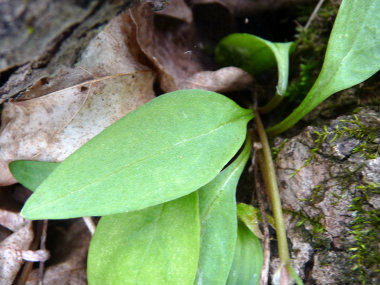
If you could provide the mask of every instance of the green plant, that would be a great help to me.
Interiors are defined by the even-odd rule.
[[[330,39],[323,68],[319,77],[300,106],[285,120],[265,132],[259,113],[270,111],[278,105],[286,91],[288,71],[288,55],[292,44],[275,44],[250,35],[231,36],[221,42],[217,50],[218,57],[227,63],[231,51],[236,59],[242,54],[241,65],[251,72],[261,71],[277,64],[279,77],[276,95],[269,104],[256,110],[243,109],[231,100],[219,94],[202,90],[177,91],[160,96],[129,114],[88,142],[60,164],[26,161],[14,161],[10,166],[12,172],[19,181],[35,192],[23,207],[22,215],[30,219],[60,219],[87,216],[102,216],[90,246],[88,262],[88,281],[92,284],[256,284],[260,273],[261,248],[256,237],[244,224],[245,220],[237,222],[235,194],[237,183],[250,154],[250,139],[245,126],[254,116],[263,151],[258,153],[259,163],[270,195],[278,243],[281,264],[273,280],[279,284],[289,284],[293,277],[298,284],[303,284],[291,267],[281,206],[271,152],[267,136],[282,132],[294,124],[317,105],[333,93],[361,82],[380,69],[380,13],[380,0],[373,0],[365,6],[354,0],[345,0],[342,4]],[[223,170],[246,140],[245,144],[238,157]]]

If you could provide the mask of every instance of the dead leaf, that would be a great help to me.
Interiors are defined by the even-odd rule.
[[[180,20],[181,20],[189,24],[193,22],[193,17],[191,9],[187,6],[184,0],[173,0],[169,2],[169,4],[164,9],[156,12],[156,14],[174,18]]]
[[[44,275],[43,283],[50,285],[87,285],[86,272],[86,263],[88,248],[91,237],[82,219],[74,219],[76,220],[64,221],[65,225],[70,224],[66,230],[66,226],[62,227],[60,233],[56,238],[57,245],[56,250],[51,252],[52,256],[50,262],[53,264],[46,268]],[[26,284],[31,285],[37,284],[38,280],[38,269],[34,269],[30,274]],[[53,237],[48,235],[47,238],[48,239]]]
[[[134,109],[154,98],[153,83],[155,75],[151,70],[139,62],[139,51],[134,48],[129,48],[136,40],[130,37],[131,30],[125,29],[126,14],[117,17],[109,23],[107,27],[94,38],[83,53],[77,68],[72,71],[75,76],[68,76],[72,81],[68,80],[60,74],[53,79],[41,79],[31,89],[20,96],[19,101],[10,102],[4,105],[2,116],[2,126],[0,134],[0,185],[8,185],[16,182],[9,171],[8,165],[12,160],[26,159],[46,161],[62,161],[83,144],[107,127]],[[70,73],[70,69],[66,69],[65,73]]]
[[[45,249],[41,249],[39,250],[22,250],[21,253],[21,258],[26,261],[33,262],[43,262],[47,261],[50,257],[50,252]]]
[[[146,3],[141,5],[134,5],[130,10],[130,14],[136,27],[136,31],[137,41],[141,49],[149,60],[154,64],[158,71],[158,75],[160,82],[161,89],[166,92],[173,91],[179,89],[179,83],[196,73],[204,70],[199,55],[196,51],[197,43],[195,35],[195,26],[180,21],[172,22],[169,18],[155,15],[150,5]]]
[[[216,92],[231,92],[245,89],[249,88],[253,84],[253,80],[252,76],[247,73],[240,68],[232,67],[226,67],[220,69],[216,71],[205,71],[199,72],[182,82],[180,84],[179,89],[204,89]]]
[[[34,236],[32,226],[32,222],[20,216],[19,214],[5,210],[0,209],[0,225],[1,225],[13,232],[11,234],[0,242],[0,284],[12,284],[24,261],[20,256],[20,252],[24,250],[28,250]]]
[[[233,67],[223,68],[216,71],[205,71],[204,61],[197,49],[201,43],[197,41],[195,24],[189,22],[169,21],[167,17],[158,16],[156,14],[180,18],[178,12],[173,11],[173,14],[165,13],[165,9],[162,11],[154,13],[149,5],[143,4],[141,5],[136,5],[131,9],[130,13],[136,28],[136,32],[137,42],[141,49],[157,68],[161,87],[166,92],[181,89],[187,89],[198,88],[218,92],[227,92],[245,89],[253,83],[252,77],[240,69]],[[182,7],[188,9],[182,1],[175,1],[166,9]]]

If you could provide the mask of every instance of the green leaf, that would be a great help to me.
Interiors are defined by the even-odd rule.
[[[231,65],[239,67],[253,75],[273,67],[277,64],[278,74],[278,83],[275,97],[266,105],[258,109],[262,113],[266,113],[272,110],[281,102],[287,88],[288,83],[289,61],[289,54],[293,52],[295,46],[293,42],[281,43],[275,43],[250,34],[240,33],[236,33],[223,38],[218,45],[215,52],[216,54],[216,60],[221,64],[225,66]]]
[[[122,285],[142,284],[163,285],[192,285],[195,278],[199,255],[200,237],[199,209],[197,191],[182,198],[149,208],[138,211],[102,217],[98,225],[90,244],[88,259],[87,276],[90,285]]]
[[[47,162],[37,161],[17,160],[19,161],[14,161],[10,163],[9,167],[12,174],[18,182],[30,190],[33,191],[42,183],[59,164],[55,163]]]
[[[262,239],[263,235],[259,227],[260,214],[260,210],[250,205],[242,203],[237,204],[237,214],[239,219],[251,230],[253,234]]]
[[[137,210],[166,202],[191,193],[212,180],[232,157],[243,143],[246,133],[246,124],[253,116],[251,111],[240,107],[233,101],[217,93],[201,90],[185,90],[165,94],[140,107],[109,127],[84,145],[59,165],[56,169],[39,187],[27,202],[22,211],[22,215],[30,219],[57,219],[84,216],[99,216]]]
[[[251,140],[247,139],[243,150],[236,160],[207,185],[198,190],[199,196],[201,224],[201,244],[200,255],[197,274],[195,284],[211,285],[214,284],[225,284],[231,267],[236,240],[237,231],[236,212],[236,201],[235,197],[237,184],[240,176],[249,157],[251,144]]]
[[[358,0],[344,0],[341,5],[329,40],[324,62],[322,69],[315,83],[301,104],[284,120],[273,127],[268,129],[267,133],[271,135],[276,135],[286,130],[295,124],[320,103],[333,94],[344,89],[351,87],[367,79],[380,69],[380,0],[370,0],[366,1],[364,6],[362,1]]]
[[[254,285],[259,284],[260,275],[263,263],[263,253],[259,239],[247,228],[243,222],[239,221],[238,224],[238,236],[236,245],[234,258],[228,278],[226,285]]]

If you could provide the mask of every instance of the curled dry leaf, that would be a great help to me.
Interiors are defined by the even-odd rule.
[[[46,250],[40,249],[42,250],[34,250],[36,251],[30,250],[22,250],[21,253],[21,258],[26,261],[35,262],[43,262],[47,261],[50,257],[50,252],[45,249]]]
[[[179,83],[194,74],[204,69],[197,54],[194,49],[197,44],[195,37],[195,26],[181,21],[171,21],[166,17],[157,17],[149,5],[147,3],[140,5],[135,5],[130,9],[130,14],[136,27],[137,34],[137,41],[141,49],[149,60],[152,62],[157,69],[161,87],[163,91],[168,92],[179,89]]]
[[[0,284],[12,284],[24,261],[20,256],[20,251],[24,250],[28,250],[34,236],[32,226],[32,222],[20,216],[19,214],[5,210],[0,209],[0,225],[10,230],[12,233],[0,242]]]
[[[191,9],[187,6],[184,0],[173,0],[168,3],[168,5],[164,9],[156,12],[156,14],[171,17],[176,19],[181,20],[189,24],[193,21],[193,17]]]
[[[183,89],[199,88],[219,92],[227,92],[239,90],[246,88],[252,84],[253,78],[240,69],[233,67],[224,68],[216,71],[204,71],[204,67],[202,58],[198,50],[198,46],[201,45],[196,37],[196,29],[190,18],[180,13],[190,10],[182,0],[174,1],[165,9],[155,13],[148,4],[136,5],[131,9],[130,14],[137,31],[137,44],[140,46],[141,50],[157,69],[161,87],[166,92]],[[183,20],[186,21],[173,21],[167,17]]]
[[[202,71],[197,73],[180,83],[180,89],[204,89],[216,92],[230,92],[240,90],[247,88],[252,85],[253,81],[252,76],[247,73],[240,68],[232,67],[226,67],[220,69],[216,71]]]
[[[42,79],[16,101],[5,104],[2,116],[2,127],[0,135],[0,185],[7,185],[16,182],[10,173],[8,167],[8,163],[14,160],[24,159],[59,162],[63,160],[83,144],[132,110],[154,98],[153,89],[154,73],[138,61],[138,50],[129,47],[135,46],[132,31],[125,28],[125,23],[129,18],[124,13],[111,21],[106,28],[93,39],[82,54],[81,60],[74,70],[66,69],[64,73],[72,75],[65,77],[63,72],[52,79]]]

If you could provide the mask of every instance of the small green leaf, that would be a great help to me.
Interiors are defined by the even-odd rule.
[[[59,164],[57,163],[46,162],[38,161],[34,161],[21,160],[17,161],[14,161],[10,163],[9,167],[12,174],[16,179],[20,183],[31,191],[35,191],[35,190],[50,174]]]
[[[228,278],[226,285],[254,285],[259,284],[260,275],[263,263],[263,253],[259,239],[247,228],[243,222],[239,221],[238,224],[238,234],[234,258]]]
[[[86,216],[99,216],[137,210],[166,202],[191,193],[212,180],[232,157],[243,143],[246,133],[246,124],[253,116],[251,111],[240,107],[234,102],[226,97],[216,93],[202,90],[185,90],[165,94],[140,107],[109,127],[84,145],[59,165],[56,169],[39,187],[27,202],[22,211],[22,215],[30,219],[56,219]]]
[[[218,45],[215,52],[216,54],[216,60],[221,64],[225,66],[231,65],[239,67],[253,75],[273,67],[277,64],[278,74],[278,83],[275,97],[266,105],[258,109],[262,113],[266,113],[275,108],[280,103],[288,85],[289,61],[289,54],[293,52],[295,47],[294,42],[280,43],[275,43],[250,34],[240,33],[236,33],[223,38]]]
[[[200,285],[225,284],[231,267],[236,240],[237,231],[236,212],[236,199],[235,199],[237,183],[247,161],[250,153],[251,141],[247,139],[243,150],[236,160],[208,184],[199,189],[200,212],[201,222],[201,247],[197,275],[195,283]]]
[[[322,69],[315,83],[305,98],[297,108],[283,121],[267,130],[268,135],[276,135],[286,130],[295,124],[320,103],[333,94],[344,89],[351,87],[367,79],[380,69],[380,0],[370,0],[366,1],[364,6],[362,1],[358,0],[344,0],[341,5],[329,40],[324,62]]]
[[[199,209],[197,191],[179,199],[138,211],[102,217],[98,225],[90,244],[88,259],[87,276],[90,285],[122,285],[140,285],[144,284],[161,285],[192,285],[195,278],[199,255],[200,237]]]
[[[237,214],[239,219],[251,230],[253,234],[262,239],[263,239],[263,235],[259,227],[260,214],[260,210],[250,205],[242,203],[237,204]]]

